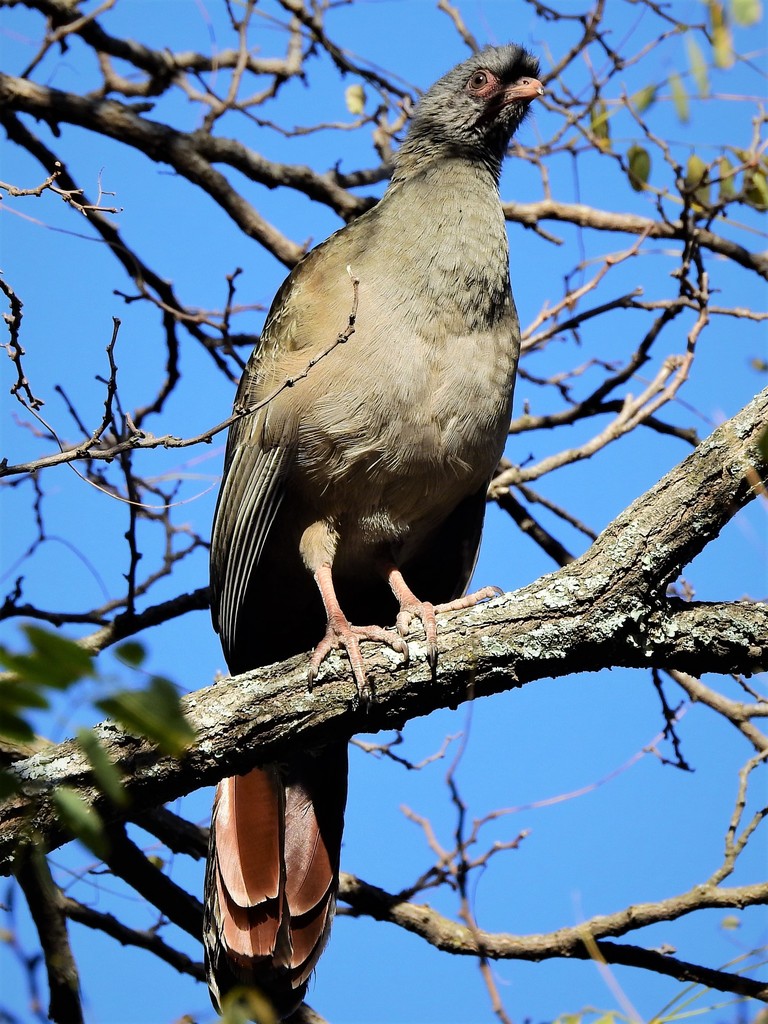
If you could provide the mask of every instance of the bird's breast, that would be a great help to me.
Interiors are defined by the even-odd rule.
[[[509,422],[518,337],[512,302],[507,314],[491,327],[454,336],[414,333],[391,336],[386,345],[366,346],[362,331],[329,357],[327,371],[317,375],[311,401],[305,402],[298,430],[295,470],[304,494],[310,494],[320,516],[352,523],[372,540],[400,537],[418,523],[428,523],[476,490],[489,477],[501,453]],[[360,345],[360,353],[350,352],[355,343]],[[338,355],[336,368],[330,366],[332,357]]]
[[[278,399],[268,417],[276,424],[289,421],[294,453],[291,484],[324,520],[374,540],[398,537],[417,527],[435,523],[488,479],[502,451],[508,426],[519,345],[519,327],[510,289],[505,225],[495,190],[475,169],[459,167],[451,179],[455,192],[442,204],[435,203],[439,191],[428,175],[386,196],[379,206],[336,237],[340,245],[318,250],[293,301],[296,338],[310,339],[315,353],[344,331],[354,310],[354,333],[313,365],[306,378]],[[300,361],[305,348],[290,357]]]

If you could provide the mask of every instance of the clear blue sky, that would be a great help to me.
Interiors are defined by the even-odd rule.
[[[409,724],[400,753],[416,762],[440,748],[445,734],[470,733],[457,778],[472,818],[594,786],[585,796],[504,816],[484,828],[485,846],[531,831],[519,850],[497,856],[475,883],[475,908],[481,928],[518,933],[542,932],[635,903],[681,893],[717,867],[746,749],[733,730],[699,705],[688,710],[680,727],[692,773],[675,772],[650,754],[595,788],[644,749],[662,728],[657,697],[644,673],[617,671],[532,684],[520,690]],[[125,305],[112,291],[133,289],[78,218],[50,197],[16,202],[0,221],[3,272],[25,303],[25,367],[35,389],[48,399],[44,414],[68,433],[66,412],[52,385],[62,383],[90,425],[101,417],[106,356],[113,315],[123,320],[117,352],[123,398],[130,408],[149,398],[164,361],[155,313],[140,303]],[[241,265],[240,300],[267,306],[284,273],[188,184],[131,150],[67,127],[53,144],[91,195],[99,179],[117,207],[125,236],[190,305],[220,309],[225,296],[224,275]],[[450,958],[394,927],[340,918],[308,998],[333,1024],[460,1024],[493,1019],[478,971],[470,959]],[[450,845],[455,816],[444,783],[447,759],[414,773],[353,749],[342,869],[395,891],[427,869],[435,860],[418,827],[404,821],[401,804],[430,817],[440,839]],[[127,554],[118,544],[126,526],[125,509],[63,467],[49,476],[45,512],[49,541],[23,568],[26,593],[45,607],[84,608],[119,593]],[[188,1012],[200,1023],[214,1019],[206,990],[141,953],[72,925],[90,1024],[170,1023]],[[448,19],[425,0],[372,0],[328,14],[330,36],[415,85],[425,87],[466,53]],[[598,530],[689,452],[681,442],[640,431],[601,452],[593,466],[569,468],[547,481],[546,493]],[[764,335],[756,326],[721,320],[706,333],[684,400],[668,417],[706,432],[736,411],[765,383],[749,362],[764,350]],[[617,996],[593,965],[500,963],[493,967],[507,1010],[517,1024],[593,1007],[618,1010]],[[685,574],[703,600],[766,596],[764,510],[753,507],[735,520]],[[713,76],[714,100],[694,103],[691,125],[681,126],[669,103],[654,125],[684,150],[693,139],[706,160],[723,141],[747,145],[753,108],[727,97],[764,92],[764,78],[742,64]],[[151,45],[208,50],[211,36],[223,38],[223,14],[215,0],[124,0],[101,20],[114,35],[126,32]],[[628,245],[627,238],[590,240],[563,226],[564,255],[514,224],[510,230],[512,280],[523,325],[562,294],[562,277],[582,241],[595,254]],[[144,636],[153,669],[191,690],[208,684],[224,663],[206,613],[196,613]],[[767,941],[765,915],[753,910],[735,930],[724,929],[720,912],[649,930],[641,937],[648,946],[675,945],[681,957],[718,966]],[[181,361],[186,384],[153,430],[191,436],[227,416],[233,394],[197,347],[186,343]],[[532,6],[513,0],[461,3],[468,25],[481,42],[520,41],[541,55],[544,69],[570,44],[564,29],[534,20]],[[512,590],[553,569],[552,562],[492,508],[475,580]],[[146,455],[144,464],[157,474],[183,470],[187,518],[204,531],[212,513],[224,441],[219,438],[210,449]],[[362,142],[330,133],[290,141],[240,122],[241,140],[267,156],[331,166],[349,140],[342,167],[373,163]],[[543,374],[594,357],[619,359],[631,351],[637,322],[616,314],[583,331],[581,356],[556,345],[527,363],[531,372]],[[72,871],[72,894],[147,928],[151,921],[139,899],[110,877],[75,879],[90,857],[75,844],[53,855],[62,879]],[[294,240],[319,240],[339,225],[333,215],[282,189],[272,194],[241,180],[247,198]],[[284,91],[282,111],[287,125],[346,119],[343,80],[316,66],[309,90],[293,82]],[[566,159],[553,166],[556,197],[653,215],[647,196],[634,197],[611,178],[576,179]],[[2,593],[13,586],[18,558],[34,537],[28,485],[3,492]],[[20,9],[0,13],[1,67],[17,74],[37,49],[41,22]],[[683,988],[677,982],[616,968],[612,978],[646,1020]],[[688,66],[684,40],[675,36],[649,60],[626,70],[628,93]],[[636,54],[657,28],[629,1],[615,3],[615,43]],[[16,462],[45,450],[24,431],[6,429],[20,410],[7,396],[13,366],[4,365],[3,455]],[[612,295],[641,283],[649,297],[667,293],[658,263],[644,257],[615,275]],[[0,1004],[30,1020],[21,974],[10,952],[0,947]],[[65,56],[49,56],[42,81],[78,91],[89,74],[75,45]],[[730,304],[763,306],[766,291],[729,267],[712,274]],[[2,179],[29,187],[43,178],[39,167],[4,142]],[[504,199],[539,199],[541,189],[529,167],[509,164],[503,182]],[[201,551],[155,599],[206,584],[207,564]],[[61,740],[91,716],[85,699],[47,723],[48,735]],[[508,450],[515,462],[544,455],[563,438],[523,435]],[[755,842],[732,882],[754,881],[764,872],[766,845]],[[179,856],[171,867],[174,880],[200,894],[203,868]],[[207,821],[212,793],[204,790],[176,808],[193,820]],[[541,106],[522,131],[528,143],[549,132],[548,112]],[[156,112],[191,128],[196,113],[178,100]],[[737,34],[737,45],[764,63],[762,34]],[[253,44],[280,51],[283,39],[264,21]],[[515,404],[542,403],[541,392],[522,381]],[[197,958],[200,948],[172,927],[163,934]],[[679,17],[702,18],[703,3],[673,2]],[[35,945],[18,899],[16,918],[27,951]],[[457,909],[447,894],[430,894],[429,900],[447,915]],[[263,313],[243,315],[237,329],[258,331]],[[733,1021],[735,1009],[703,1013],[701,1021]],[[558,534],[577,554],[584,546],[578,533]],[[0,631],[3,643],[19,643],[15,622]],[[118,681],[125,677],[108,654],[102,660]],[[147,539],[146,559],[159,559],[159,545]],[[720,999],[705,993],[695,1007],[709,1007]],[[766,237],[750,235],[752,248],[763,249]]]

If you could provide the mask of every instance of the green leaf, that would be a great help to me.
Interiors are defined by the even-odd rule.
[[[115,655],[125,664],[133,668],[138,668],[144,663],[146,656],[146,649],[139,641],[126,641],[115,649]]]
[[[743,191],[744,199],[747,204],[760,211],[768,210],[768,182],[765,174],[761,171],[749,168],[744,173],[744,182]]]
[[[222,1002],[221,1024],[247,1024],[252,1020],[259,1024],[278,1024],[277,1017],[270,1001],[261,992],[254,988],[242,986],[238,986],[227,993]]]
[[[51,687],[64,688],[80,679],[95,676],[91,654],[74,641],[54,632],[32,625],[24,626],[24,631],[40,663],[45,666],[46,676],[42,681]]]
[[[126,690],[97,702],[97,706],[113,718],[129,732],[146,737],[158,745],[162,752],[179,757],[195,738],[195,733],[183,715],[176,689],[170,681],[161,677],[154,677],[145,690]]]
[[[32,649],[29,653],[17,654],[9,652],[6,648],[0,647],[0,663],[26,681],[58,689],[65,689],[82,678],[94,676],[92,656],[75,642],[56,633],[34,625],[26,625],[24,630]]]
[[[114,803],[119,806],[126,806],[129,802],[129,797],[122,784],[122,775],[120,771],[112,761],[94,733],[91,729],[82,728],[77,731],[77,740],[87,757],[91,765],[95,779],[103,793]]]
[[[708,173],[708,168],[702,159],[693,153],[689,158],[686,169],[685,180],[685,189],[690,196],[695,207],[701,209],[709,205],[710,199],[710,185],[705,179]]]
[[[688,34],[686,38],[690,68],[700,96],[704,98],[708,96],[710,91],[707,65],[701,49],[692,35]]]
[[[49,702],[42,692],[39,684],[31,684],[18,679],[9,678],[0,680],[0,705],[4,710],[28,708],[48,709]]]
[[[101,818],[96,810],[74,790],[64,785],[53,790],[52,800],[60,821],[68,830],[99,858],[105,857],[108,853],[108,844]]]
[[[715,63],[719,68],[730,68],[734,62],[733,40],[722,3],[717,0],[709,0],[709,12],[713,50]]]
[[[734,22],[741,26],[751,26],[758,23],[762,16],[762,5],[760,0],[731,0],[731,12]]]
[[[736,915],[727,915],[720,921],[720,928],[727,930],[735,930],[741,928],[741,919]]]
[[[366,95],[363,86],[359,84],[354,84],[347,87],[345,91],[345,101],[347,108],[351,114],[356,115],[362,114],[365,108],[366,100]]]
[[[734,168],[728,158],[724,156],[720,158],[718,165],[718,170],[720,178],[719,185],[719,199],[726,202],[732,200],[735,194],[734,175]]]
[[[598,100],[590,109],[590,125],[593,136],[595,137],[597,146],[603,151],[610,150],[610,132],[608,120],[608,112],[605,104],[602,100]]]
[[[687,124],[690,119],[690,108],[688,94],[681,78],[677,73],[672,73],[669,77],[669,83],[671,88],[673,101],[678,118],[683,124]]]
[[[764,459],[768,462],[768,428],[766,428],[758,439],[758,447]]]
[[[633,145],[629,150],[627,155],[628,159],[629,180],[632,188],[638,192],[643,191],[648,182],[651,168],[651,159],[650,155],[646,149],[638,145]]]
[[[630,102],[639,113],[643,113],[656,101],[658,90],[658,85],[648,85],[630,97]]]
[[[0,708],[0,736],[22,743],[29,743],[34,741],[35,735],[31,727],[27,721],[15,713],[4,708]]]

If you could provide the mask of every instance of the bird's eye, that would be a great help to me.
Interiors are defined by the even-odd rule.
[[[488,83],[489,79],[488,73],[484,71],[476,71],[470,78],[467,84],[470,91],[475,92],[479,91],[485,87]]]

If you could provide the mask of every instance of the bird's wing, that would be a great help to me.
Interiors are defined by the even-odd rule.
[[[241,443],[234,448],[221,489],[215,517],[211,548],[211,604],[214,626],[220,634],[223,647],[227,657],[234,647],[238,618],[252,572],[257,564],[284,493],[283,480],[292,453],[285,447],[263,448],[254,443]]]
[[[214,518],[210,557],[211,614],[228,662],[235,649],[238,618],[248,591],[248,583],[261,555],[269,532],[284,495],[284,483],[293,453],[289,443],[264,445],[264,425],[265,409],[247,412],[231,426],[228,437],[223,476]],[[301,288],[301,275],[306,273],[306,259],[295,268],[277,292],[266,320],[259,344],[252,354],[241,379],[234,403],[235,410],[253,410],[266,399],[279,376],[281,358],[298,347],[295,340],[296,297]]]
[[[286,404],[272,405],[236,420],[229,432],[222,485],[215,514],[211,550],[211,611],[228,662],[240,643],[236,636],[238,618],[248,600],[249,584],[282,501],[293,458],[297,423],[289,418],[300,416],[301,403],[293,402],[286,417]],[[359,251],[360,220],[328,238],[300,261],[278,290],[267,317],[258,346],[245,369],[235,400],[235,409],[251,409],[267,400],[276,387],[295,374],[304,370],[311,358],[331,344],[348,319],[353,300],[353,286],[345,269],[347,257]],[[269,440],[265,442],[265,424],[269,421]]]

